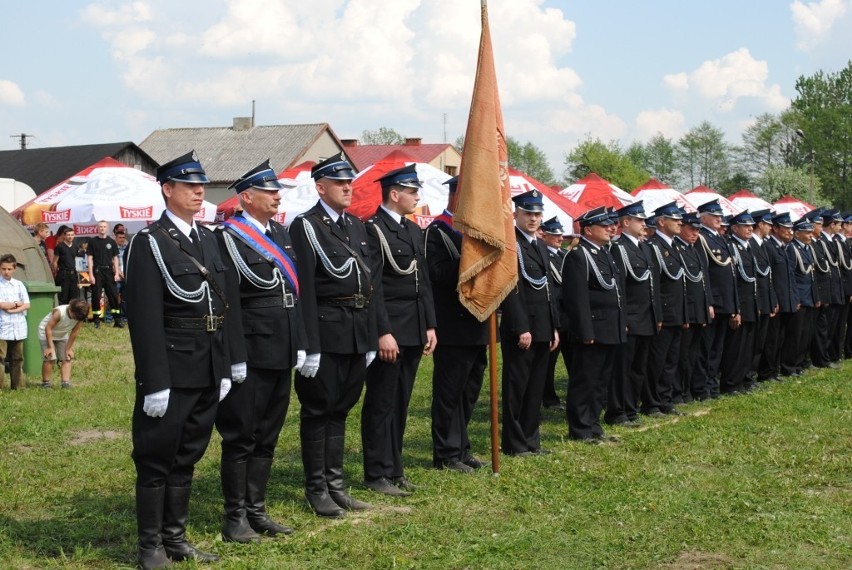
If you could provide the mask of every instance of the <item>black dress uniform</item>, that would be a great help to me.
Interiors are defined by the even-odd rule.
[[[626,315],[622,303],[624,280],[608,250],[593,243],[582,237],[577,246],[569,252],[563,265],[563,290],[572,292],[562,297],[560,318],[566,337],[562,341],[570,343],[572,354],[566,403],[569,438],[592,442],[604,439],[600,418],[611,376],[621,372],[619,364],[621,349],[626,340]],[[578,219],[582,228],[591,224],[608,225],[614,223],[602,207],[589,211]]]
[[[711,320],[710,310],[712,295],[707,277],[707,259],[697,248],[695,243],[690,244],[680,236],[675,236],[674,241],[681,256],[685,289],[685,326],[682,332],[678,371],[672,390],[672,400],[674,404],[690,402],[693,398],[692,380],[700,352],[703,329]],[[686,213],[684,217],[684,225],[688,224],[696,230],[701,226],[696,213]]]
[[[641,393],[641,412],[648,415],[677,414],[674,402],[674,383],[681,383],[677,376],[680,357],[680,347],[685,319],[685,283],[682,257],[678,243],[674,241],[674,236],[666,236],[659,230],[647,241],[653,249],[660,272],[661,329],[650,345],[650,354],[648,362],[648,377]],[[682,220],[682,213],[674,201],[655,210],[659,226],[661,217],[676,220]]]
[[[816,247],[820,247],[824,253],[830,268],[830,287],[829,302],[825,309],[825,333],[821,340],[824,342],[825,367],[840,361],[839,343],[835,341],[838,337],[838,327],[846,301],[846,295],[844,291],[843,277],[836,245],[830,233],[824,229],[814,243]],[[840,218],[836,211],[826,211],[821,214],[823,221],[824,228]]]
[[[378,357],[367,370],[365,394],[361,417],[364,475],[366,482],[385,479],[402,487],[411,486],[405,483],[402,450],[409,405],[419,364],[427,342],[427,330],[437,328],[430,281],[424,258],[423,232],[416,224],[380,206],[366,224],[371,259],[375,267],[377,285],[374,295],[378,336],[393,335],[399,350],[395,362],[387,362]],[[383,187],[421,188],[414,165],[389,172],[379,180]]]
[[[810,246],[814,259],[815,311],[813,335],[810,347],[810,362],[814,367],[823,368],[828,367],[830,363],[828,352],[829,334],[835,313],[832,309],[831,304],[836,303],[838,298],[839,273],[835,274],[837,272],[836,263],[825,246],[820,234],[813,237]],[[821,231],[822,223],[821,210],[817,209],[810,212],[804,216],[815,226],[819,225]]]
[[[625,291],[623,297],[627,318],[627,341],[622,350],[622,374],[613,375],[613,383],[608,387],[607,403],[604,418],[607,423],[620,424],[635,421],[638,417],[641,394],[648,379],[648,360],[651,346],[658,331],[658,323],[662,323],[662,309],[660,303],[659,274],[654,262],[654,252],[648,244],[622,232],[621,236],[610,246],[610,251],[619,270],[625,277]],[[620,218],[627,216],[645,220],[643,201],[637,201],[624,207],[617,211]]]
[[[561,271],[563,262],[567,253],[565,249],[548,246],[548,276],[551,292],[551,301],[558,312],[559,305],[562,293]],[[547,372],[542,399],[542,405],[547,408],[564,409],[555,388],[555,370],[561,350],[550,351]],[[542,231],[552,235],[558,235],[561,241],[564,230],[563,226],[556,217],[542,223]],[[567,372],[568,362],[564,360]]]
[[[515,228],[519,261],[518,284],[502,303],[502,315],[500,324],[501,350],[503,360],[502,381],[502,428],[501,449],[506,454],[515,455],[541,452],[540,429],[541,402],[549,358],[550,345],[558,328],[558,321],[555,308],[552,304],[548,276],[549,258],[546,245]],[[541,212],[544,204],[537,190],[513,197],[517,209],[534,212]],[[532,343],[525,349],[518,346],[519,338],[522,333],[531,333]]]
[[[101,300],[102,292],[105,293],[116,328],[122,328],[119,303],[115,277],[114,261],[118,255],[118,246],[114,239],[108,236],[102,238],[97,235],[88,240],[87,256],[90,264],[89,268],[90,272],[95,278],[92,287],[92,311],[95,327],[99,326],[100,319],[105,316]]]
[[[487,363],[487,347],[489,339],[489,322],[480,322],[459,302],[457,290],[462,234],[453,229],[451,213],[445,212],[425,230],[426,257],[433,293],[439,342],[433,354],[431,424],[433,463],[435,467],[449,467],[461,471],[467,471],[463,466],[476,468],[482,465],[471,454],[471,446],[467,429],[482,386],[484,373]]]
[[[811,247],[798,239],[793,239],[786,249],[788,259],[794,270],[794,281],[799,309],[790,320],[782,345],[781,370],[793,376],[798,376],[802,372],[813,335],[813,328],[815,320],[815,305],[816,301],[814,277],[814,260]],[[811,232],[813,227],[808,220],[799,220],[794,227],[794,231]]]
[[[787,254],[788,244],[780,240],[774,231],[773,235],[764,241],[764,250],[768,257],[772,278],[772,285],[778,305],[778,312],[774,318],[769,319],[766,337],[758,370],[758,380],[774,379],[781,375],[789,375],[794,371],[782,365],[782,350],[790,321],[797,312],[799,303],[794,274],[794,266]],[[773,217],[773,226],[793,228],[788,212]],[[798,334],[797,330],[791,334]]]
[[[77,298],[79,294],[78,275],[76,267],[76,248],[68,245],[63,241],[56,244],[54,248],[54,256],[57,261],[57,270],[55,278],[55,284],[61,288],[58,294],[58,301],[60,305],[67,304],[73,299]]]
[[[698,399],[715,398],[719,396],[718,376],[720,368],[725,335],[729,329],[729,319],[739,313],[739,301],[737,295],[736,276],[728,241],[720,234],[702,226],[698,243],[701,247],[708,261],[708,275],[713,295],[714,319],[704,330],[704,339],[700,357],[694,376],[693,387],[699,393],[695,394]],[[717,199],[698,207],[699,214],[722,215],[722,210]]]
[[[265,500],[275,449],[289,407],[291,387],[291,370],[297,363],[298,352],[305,348],[305,335],[297,291],[298,280],[295,271],[296,256],[286,229],[272,219],[263,224],[246,211],[243,216],[237,216],[225,223],[224,230],[217,233],[223,258],[232,272],[239,277],[240,302],[247,355],[245,381],[234,384],[228,396],[220,404],[215,424],[222,438],[222,459],[221,470],[225,512],[222,533],[225,540],[246,542],[258,539],[258,534],[289,534],[292,530],[271,520],[266,512]],[[242,176],[233,186],[238,193],[252,189],[257,192],[278,192],[282,187],[267,161]]]
[[[729,330],[725,337],[722,362],[720,368],[720,393],[727,394],[749,390],[751,385],[746,378],[752,364],[754,345],[754,333],[758,318],[758,285],[755,256],[748,241],[738,239],[732,228],[730,239],[737,279],[737,293],[739,301],[740,324],[737,328]],[[753,226],[754,222],[749,213],[745,212],[733,217],[730,225],[742,225]]]
[[[189,228],[181,219],[182,229],[167,210],[159,220],[138,233],[128,247],[125,266],[127,278],[126,299],[132,349],[135,363],[136,397],[132,423],[133,457],[137,473],[136,490],[140,564],[144,567],[158,567],[170,558],[174,561],[194,558],[200,561],[215,561],[217,557],[198,551],[187,542],[185,533],[194,467],[206,449],[212,432],[220,394],[220,380],[231,377],[231,365],[246,361],[235,273],[227,270],[214,234],[203,227],[193,227],[189,237],[183,232]],[[201,184],[208,181],[193,152],[159,167],[156,178],[164,185],[174,183]],[[148,397],[160,394],[169,389],[163,417],[151,417]]]
[[[769,254],[769,245],[765,239],[755,235],[749,241],[749,248],[753,253],[755,260],[755,276],[757,280],[757,293],[758,317],[754,333],[754,345],[752,361],[747,376],[750,384],[760,379],[758,371],[766,345],[770,320],[777,318],[778,298],[772,283],[773,277]],[[761,210],[752,213],[756,231],[760,221],[771,225],[771,210]]]
[[[373,277],[369,267],[369,249],[366,228],[360,220],[348,214],[339,215],[321,201],[295,219],[290,227],[290,234],[298,262],[302,312],[306,330],[308,356],[322,354],[316,377],[304,377],[304,369],[294,378],[295,389],[301,404],[300,419],[300,435],[306,482],[306,499],[318,515],[337,517],[345,513],[333,499],[342,497],[345,426],[348,414],[360,398],[366,371],[366,355],[377,348],[375,308],[371,298]],[[352,181],[355,176],[343,155],[336,155],[312,167],[312,175],[318,182],[324,178]]]
[[[852,302],[852,251],[849,249],[852,244],[845,236],[842,230],[833,236],[833,239],[837,253],[838,265],[841,272],[841,278],[843,285],[844,303],[839,320],[836,337],[831,340],[834,344],[832,350],[842,358],[849,358],[849,354],[846,348],[846,342],[849,332],[850,302]]]

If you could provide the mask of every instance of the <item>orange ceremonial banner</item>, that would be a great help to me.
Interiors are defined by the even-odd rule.
[[[454,216],[454,227],[465,235],[461,247],[458,291],[461,303],[480,321],[487,319],[497,308],[517,283],[517,256],[508,169],[508,151],[498,91],[486,5],[482,3],[482,29],[477,69],[470,112],[464,144]]]

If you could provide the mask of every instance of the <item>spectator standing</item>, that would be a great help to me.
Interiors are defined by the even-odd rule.
[[[16,258],[11,254],[0,255],[0,388],[4,387],[5,382],[4,363],[8,354],[11,362],[10,376],[12,389],[18,389],[22,384],[23,341],[27,336],[26,312],[30,305],[28,294],[22,282],[13,277],[17,267]]]
[[[74,230],[66,226],[61,226],[57,233],[58,242],[54,249],[54,253],[52,269],[55,275],[55,284],[60,287],[58,299],[60,305],[68,303],[79,295],[78,275],[76,265],[77,251],[73,244],[75,235]]]

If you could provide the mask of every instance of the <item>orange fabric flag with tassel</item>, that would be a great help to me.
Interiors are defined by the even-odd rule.
[[[498,307],[517,283],[518,266],[508,169],[508,149],[498,91],[486,4],[482,0],[482,29],[476,75],[470,113],[465,137],[454,216],[454,227],[465,235],[461,247],[458,291],[461,303],[480,321],[486,320]]]

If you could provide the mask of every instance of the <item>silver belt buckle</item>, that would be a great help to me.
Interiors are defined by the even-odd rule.
[[[205,325],[205,329],[208,333],[212,332],[216,332],[218,329],[219,321],[219,317],[212,315],[204,315]]]
[[[295,305],[294,295],[291,293],[285,293],[283,296],[283,304],[284,308],[293,308]]]
[[[361,294],[356,294],[353,296],[354,302],[354,308],[363,309],[366,305],[366,297]]]

